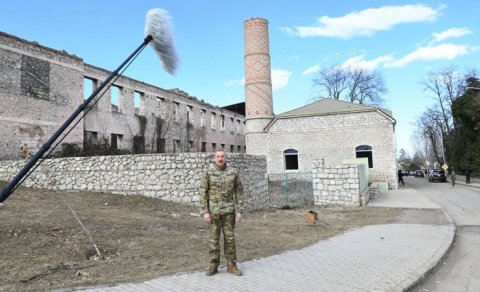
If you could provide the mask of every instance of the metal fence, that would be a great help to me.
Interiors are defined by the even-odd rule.
[[[268,196],[267,200],[269,206],[277,208],[290,208],[296,206],[310,205],[314,203],[312,173],[310,172],[299,172],[297,173],[286,173],[268,174]]]

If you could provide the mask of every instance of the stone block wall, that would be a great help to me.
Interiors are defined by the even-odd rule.
[[[178,154],[154,154],[86,157],[47,159],[37,169],[22,185],[46,189],[71,190],[85,190],[107,192],[128,195],[140,195],[175,202],[197,205],[199,200],[198,188],[201,177],[206,168],[213,162],[213,153],[182,153]],[[245,192],[245,206],[247,210],[263,209],[267,207],[265,197],[267,193],[266,166],[265,157],[234,153],[228,155],[228,163],[239,170],[242,176]],[[21,161],[0,161],[0,179],[7,181],[11,179],[25,163]]]
[[[369,200],[369,194],[367,184],[361,181],[361,177],[358,165],[343,164],[333,167],[325,166],[324,159],[318,159],[313,161],[313,167],[312,174],[313,180],[314,202],[315,205],[327,206],[335,205],[346,206],[365,206]]]

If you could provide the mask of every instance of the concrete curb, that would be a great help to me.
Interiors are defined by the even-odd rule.
[[[460,182],[456,181],[456,185],[460,185],[470,187],[476,188],[480,188],[480,184],[474,183],[467,184],[464,182]]]
[[[438,258],[438,259],[434,264],[427,268],[427,270],[415,281],[410,285],[403,290],[405,291],[412,291],[423,283],[427,278],[441,267],[442,263],[449,255],[453,247],[456,240],[457,234],[457,230],[455,222],[452,218],[444,208],[441,209],[447,219],[452,230],[452,234],[451,239],[449,243],[442,256]]]

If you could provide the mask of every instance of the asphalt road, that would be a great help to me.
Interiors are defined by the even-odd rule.
[[[480,188],[457,184],[453,188],[450,182],[444,183],[429,183],[427,179],[408,177],[405,179],[406,187],[412,187],[443,207],[452,218],[457,226],[457,235],[454,243],[449,253],[443,263],[414,291],[453,291],[457,292],[464,291],[480,291]]]

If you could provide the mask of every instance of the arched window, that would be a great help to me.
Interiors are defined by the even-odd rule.
[[[356,152],[356,158],[368,158],[368,164],[369,168],[373,168],[373,162],[372,151],[372,147],[368,145],[360,145],[355,148]]]
[[[283,151],[284,160],[285,170],[298,170],[298,151],[294,149],[287,149]]]

